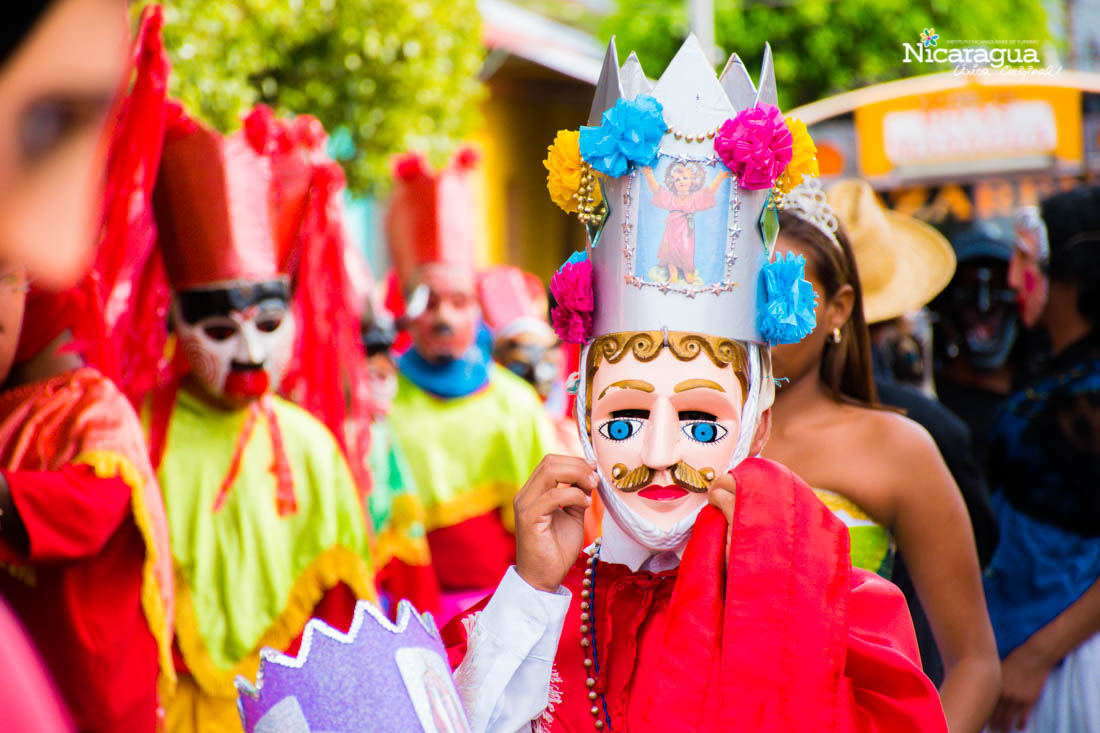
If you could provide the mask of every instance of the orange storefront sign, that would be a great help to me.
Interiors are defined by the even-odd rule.
[[[1050,85],[989,85],[973,83],[963,87],[917,95],[909,95],[867,104],[854,109],[861,173],[871,179],[935,178],[954,173],[990,173],[1029,168],[1063,169],[1081,164],[1083,157],[1081,90]]]

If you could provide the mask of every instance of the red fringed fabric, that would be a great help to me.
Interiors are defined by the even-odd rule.
[[[260,411],[258,402],[254,402],[249,405],[244,422],[238,435],[230,465],[216,495],[212,510],[215,514],[221,509],[238,475],[244,452],[259,416]]]
[[[342,446],[363,498],[369,493],[370,479],[368,470],[370,406],[366,374],[366,359],[360,336],[359,309],[345,263],[346,240],[341,218],[340,198],[345,180],[340,167],[323,152],[324,130],[314,118],[304,115],[289,121],[275,119],[268,108],[259,105],[245,121],[246,134],[252,146],[271,154],[275,173],[275,214],[278,241],[283,249],[284,270],[292,277],[294,288],[292,309],[298,324],[294,359],[279,391],[326,424]]]
[[[120,108],[108,158],[103,223],[94,266],[82,286],[85,305],[73,326],[74,336],[88,363],[119,384],[135,404],[156,383],[157,377],[166,367],[164,359],[170,291],[156,248],[156,231],[152,216],[151,197],[159,165],[166,120],[167,79],[171,67],[162,40],[163,15],[160,6],[146,7],[134,47],[134,82],[127,99]]]
[[[384,300],[383,304],[386,310],[390,312],[400,327],[406,314],[407,306],[400,281],[395,269],[391,269],[385,280]],[[404,354],[411,346],[411,337],[409,331],[404,328],[399,328],[396,338],[391,350],[396,354]]]
[[[276,503],[279,516],[286,516],[297,512],[298,507],[294,487],[293,477],[287,457],[280,427],[269,395],[265,395],[259,402],[270,433],[273,457],[271,471],[276,479]]]
[[[298,508],[294,487],[293,477],[286,454],[281,432],[270,398],[266,396],[249,404],[245,421],[238,436],[231,462],[212,507],[212,511],[216,512],[221,509],[238,476],[244,452],[252,435],[257,422],[261,414],[267,423],[270,437],[273,458],[270,470],[276,480],[276,505],[279,516],[285,516],[295,513]],[[164,452],[161,446],[160,456]]]
[[[317,171],[300,234],[301,250],[296,274],[294,311],[300,327],[297,333],[297,362],[284,383],[284,390],[327,425],[343,447],[354,476],[364,497],[369,491],[368,455],[370,409],[367,388],[366,359],[360,336],[359,322],[344,261],[344,234],[337,206],[344,178],[339,170],[322,168]]]

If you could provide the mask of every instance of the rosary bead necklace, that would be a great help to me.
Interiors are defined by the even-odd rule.
[[[606,699],[594,689],[599,672],[599,667],[596,649],[595,624],[595,574],[602,538],[597,538],[594,543],[594,552],[587,560],[582,583],[580,624],[581,646],[585,651],[584,664],[586,676],[585,682],[588,700],[591,704],[590,712],[594,719],[594,726],[597,731],[610,730],[610,716],[607,709]]]

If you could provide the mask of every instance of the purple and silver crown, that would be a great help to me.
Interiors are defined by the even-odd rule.
[[[356,733],[363,730],[378,733],[407,733],[414,730],[429,733],[469,733],[470,729],[456,689],[440,635],[429,614],[419,614],[408,602],[399,603],[397,624],[390,622],[375,606],[366,601],[358,601],[349,631],[345,634],[314,618],[307,623],[298,657],[290,657],[272,649],[263,649],[256,685],[242,677],[237,677],[238,708],[245,733]]]
[[[769,260],[775,234],[764,224],[775,208],[769,206],[770,188],[747,188],[716,153],[715,140],[725,123],[747,109],[777,105],[771,49],[766,47],[758,88],[753,84],[741,60],[734,53],[718,78],[695,36],[689,35],[656,84],[650,82],[633,52],[620,69],[614,39],[609,46],[589,118],[590,126],[606,125],[605,112],[640,102],[658,110],[667,129],[661,130],[655,158],[647,165],[631,165],[622,175],[601,175],[600,183],[608,214],[599,229],[590,225],[591,240],[588,247],[596,296],[591,336],[627,331],[658,330],[696,332],[748,342],[765,343],[758,323],[760,274]],[[587,149],[582,128],[582,152]]]

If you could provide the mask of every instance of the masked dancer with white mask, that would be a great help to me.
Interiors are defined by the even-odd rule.
[[[240,731],[234,678],[255,675],[262,647],[294,651],[307,620],[314,615],[343,630],[350,624],[356,598],[376,598],[364,507],[366,444],[351,431],[367,382],[357,313],[343,262],[344,244],[337,202],[343,187],[342,170],[324,154],[325,132],[312,116],[279,121],[265,106],[253,109],[238,132],[224,136],[172,106],[165,127],[162,159],[151,201],[159,256],[165,266],[143,268],[149,278],[167,275],[161,286],[176,337],[176,362],[144,399],[150,450],[165,500],[177,581],[176,645],[180,684],[167,712],[168,731]],[[153,312],[134,327],[151,343],[164,345],[164,324]]]
[[[574,255],[552,278],[555,329],[564,340],[583,344],[575,416],[587,457],[546,456],[516,498],[517,560],[492,597],[446,627],[459,688],[475,731],[740,731],[944,731],[944,716],[934,688],[921,671],[911,623],[900,591],[875,575],[851,568],[847,530],[789,469],[756,457],[768,438],[773,391],[768,344],[795,342],[814,328],[814,292],[802,276],[802,258],[770,260],[777,230],[774,196],[798,183],[811,165],[804,126],[785,120],[778,110],[770,49],[766,49],[758,90],[735,55],[718,80],[694,35],[685,42],[659,81],[651,85],[633,54],[620,69],[614,44],[609,48],[589,123],[577,133],[559,133],[561,168],[550,172],[551,194],[563,208],[578,210],[591,235],[587,253]],[[607,507],[602,539],[583,549],[582,517],[595,491]],[[667,253],[676,251],[674,278]]]

